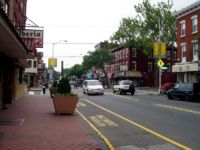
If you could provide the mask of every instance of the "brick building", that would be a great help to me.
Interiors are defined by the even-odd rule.
[[[5,108],[7,104],[11,104],[12,102],[17,100],[24,95],[24,91],[25,85],[23,82],[23,75],[24,69],[27,65],[26,60],[27,55],[29,50],[28,49],[19,35],[17,31],[17,30],[21,24],[25,24],[25,22],[26,18],[24,16],[26,12],[25,6],[26,4],[26,0],[19,1],[13,0],[1,0],[0,3],[0,58],[0,109]]]
[[[109,65],[106,66],[108,74],[108,78],[112,81],[114,81],[124,79],[128,79],[134,81],[135,86],[158,86],[158,68],[156,62],[155,58],[154,60],[152,53],[150,56],[145,55],[142,50],[137,50],[136,48],[132,47],[125,47],[121,46],[123,47],[118,47],[111,50],[115,57],[113,64]],[[172,67],[171,67],[174,62],[176,62],[176,49],[172,49],[168,48],[167,51],[167,55],[165,59],[163,59],[163,60],[166,65],[168,69],[162,72],[161,80],[162,84],[166,83],[167,82],[174,82],[176,81],[176,77],[172,72]]]
[[[173,67],[172,71],[177,74],[177,81],[182,82],[199,82],[200,80],[200,72],[199,51],[199,47],[198,38],[200,38],[200,1],[197,1],[197,2],[190,5],[181,10],[176,13],[177,23],[176,21],[177,31],[177,41],[178,51],[177,62]]]
[[[24,95],[24,89],[26,88],[26,84],[24,79],[25,69],[29,67],[28,62],[27,64],[27,59],[34,59],[38,60],[36,47],[35,46],[34,39],[26,39],[21,37],[20,31],[25,30],[27,17],[26,16],[26,10],[27,0],[1,0],[0,3],[0,60],[0,109],[3,108],[17,100]],[[38,64],[36,62],[36,67]]]

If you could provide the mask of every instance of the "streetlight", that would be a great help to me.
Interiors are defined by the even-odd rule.
[[[52,43],[52,47],[53,45],[52,50],[52,71],[51,75],[52,79],[51,77],[53,83],[54,80],[54,76],[53,78],[54,72],[54,64],[55,66],[54,61],[54,48],[56,44],[66,44],[67,42],[67,40],[62,40]]]

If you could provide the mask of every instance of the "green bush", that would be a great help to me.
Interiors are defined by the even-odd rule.
[[[58,86],[57,92],[60,94],[64,95],[68,95],[71,94],[71,86],[67,77],[63,78],[62,78],[59,83]]]
[[[57,81],[54,81],[52,87],[57,88],[58,84]]]

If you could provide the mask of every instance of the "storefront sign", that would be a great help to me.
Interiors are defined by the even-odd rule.
[[[196,71],[200,71],[200,67],[198,63],[194,63],[192,64],[188,64],[174,65],[172,67],[172,72],[189,72]]]
[[[21,38],[26,39],[30,38],[28,39],[34,39],[33,42],[34,40],[34,44],[36,48],[43,48],[43,30],[32,30],[28,29],[26,30],[20,30],[19,33],[21,37]]]

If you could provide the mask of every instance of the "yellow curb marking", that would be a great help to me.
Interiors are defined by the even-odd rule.
[[[95,132],[97,132],[97,133],[100,137],[106,144],[108,146],[109,150],[115,150],[114,147],[106,137],[92,124],[85,116],[76,109],[76,111],[88,124],[92,127]]]
[[[155,104],[158,106],[171,109],[178,110],[180,111],[187,112],[195,114],[200,115],[200,112],[198,111],[193,110],[189,109],[185,109],[185,108],[178,107],[167,105],[159,104]]]
[[[158,137],[166,141],[175,145],[180,148],[184,149],[185,150],[192,150],[192,149],[177,142],[158,133],[141,125],[128,119],[128,118],[122,116],[116,113],[101,106],[90,101],[86,99],[82,99],[85,101],[105,111],[112,114],[117,117],[121,118],[121,119],[126,121],[131,124],[140,128]]]

